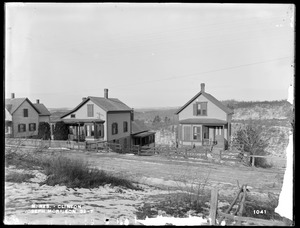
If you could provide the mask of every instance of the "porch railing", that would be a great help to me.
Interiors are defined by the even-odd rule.
[[[77,136],[79,135],[69,134],[68,135],[68,140],[73,141],[84,141],[85,139],[85,135],[84,134]]]

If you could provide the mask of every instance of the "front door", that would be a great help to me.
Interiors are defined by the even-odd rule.
[[[224,128],[222,126],[218,126],[217,128],[216,126],[215,135],[215,140],[217,144],[214,146],[217,147],[224,148]]]
[[[207,126],[203,126],[203,131],[202,129],[203,135],[203,145],[209,145],[209,128]]]

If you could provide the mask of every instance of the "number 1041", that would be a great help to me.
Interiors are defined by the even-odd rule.
[[[266,214],[266,210],[253,210],[253,213],[256,214]]]

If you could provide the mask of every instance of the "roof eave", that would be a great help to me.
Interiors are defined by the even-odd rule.
[[[89,97],[83,101],[73,109],[67,113],[60,117],[61,119],[71,114],[76,111],[89,100],[90,100],[90,97]]]
[[[184,109],[191,103],[199,96],[203,93],[201,91],[199,92],[192,98],[184,105],[175,113],[177,115],[178,114]]]

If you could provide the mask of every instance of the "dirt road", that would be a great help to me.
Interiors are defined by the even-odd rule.
[[[207,186],[218,186],[219,189],[237,189],[237,180],[240,185],[246,184],[256,192],[279,194],[283,183],[284,170],[274,169],[276,168],[267,169],[247,167],[241,165],[241,167],[224,165],[210,162],[204,160],[198,161],[190,159],[171,160],[165,157],[157,156],[138,156],[125,154],[109,153],[86,152],[72,151],[62,152],[69,156],[84,159],[89,162],[94,167],[108,171],[119,173],[121,175],[128,175],[138,181],[150,185],[169,188],[175,185],[179,182],[198,183],[204,183],[207,178]]]

